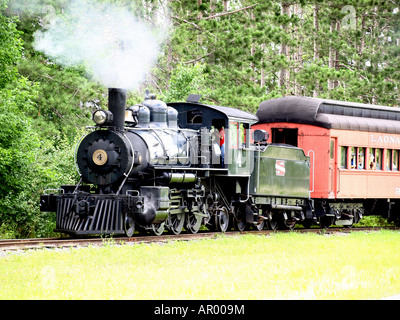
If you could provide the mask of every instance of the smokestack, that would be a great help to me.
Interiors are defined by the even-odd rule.
[[[124,131],[125,115],[126,103],[127,91],[126,89],[114,88],[109,88],[109,96],[108,105],[109,111],[113,112],[113,120],[112,125],[117,130]]]

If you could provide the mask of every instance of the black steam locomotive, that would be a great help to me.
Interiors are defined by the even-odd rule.
[[[232,108],[199,104],[197,95],[191,95],[187,102],[166,104],[162,101],[149,98],[141,104],[126,108],[126,91],[122,89],[109,89],[109,110],[98,110],[92,115],[96,126],[81,140],[76,153],[76,163],[81,179],[77,185],[64,185],[58,190],[41,196],[40,205],[42,211],[56,212],[56,231],[73,235],[104,234],[125,234],[131,237],[136,230],[160,235],[166,229],[177,235],[184,229],[190,233],[196,233],[203,224],[210,230],[226,231],[232,227],[241,230],[251,227],[261,229],[267,226],[273,229],[281,228],[293,228],[298,221],[308,225],[314,223],[313,204],[309,196],[310,160],[301,149],[286,145],[267,144],[268,133],[263,130],[251,130],[251,125],[258,121],[257,116]],[[216,134],[216,128],[225,128],[225,151],[220,147],[220,134]]]

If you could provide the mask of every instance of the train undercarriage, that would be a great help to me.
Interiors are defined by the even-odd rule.
[[[260,230],[267,228],[274,230],[283,229],[292,230],[297,223],[307,228],[317,224],[322,228],[327,228],[333,225],[349,228],[360,221],[365,214],[383,214],[390,221],[399,222],[397,212],[400,207],[399,203],[388,200],[338,201],[266,196],[241,193],[226,194],[216,179],[207,178],[204,184],[195,185],[191,188],[180,188],[176,186],[145,186],[136,191],[129,191],[124,195],[91,193],[89,186],[81,187],[78,192],[75,186],[63,186],[59,194],[42,195],[43,210],[57,212],[55,231],[76,236],[110,234],[123,234],[131,237],[135,232],[160,235],[167,231],[176,235],[182,232],[197,233],[202,227],[212,231],[224,232],[233,229],[243,231],[251,229]]]
[[[348,202],[337,200],[338,201],[322,200],[315,200],[315,214],[319,223],[322,228],[327,228],[332,225],[341,226],[349,228],[360,221],[362,219],[364,212],[364,206],[362,202],[353,202],[355,201]]]
[[[282,229],[293,229],[297,222],[314,224],[316,220],[313,216],[312,202],[307,199],[261,196],[254,196],[244,193],[228,193],[223,190],[215,178],[204,179],[204,184],[199,183],[190,187],[179,188],[179,185],[173,186],[143,186],[136,190],[128,190],[124,195],[112,193],[108,194],[93,192],[89,186],[62,186],[58,194],[50,194],[42,196],[41,205],[43,211],[56,211],[56,232],[65,233],[76,236],[106,234],[124,234],[131,237],[135,232],[160,235],[166,230],[173,234],[179,234],[183,231],[190,233],[197,233],[202,226],[212,231],[226,232],[232,228],[242,231],[252,228],[258,230],[268,228],[273,230]]]

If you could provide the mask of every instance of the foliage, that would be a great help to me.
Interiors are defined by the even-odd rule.
[[[31,127],[31,120],[25,116],[34,106],[33,100],[37,94],[34,86],[26,79],[19,76],[16,66],[21,56],[21,41],[16,26],[15,20],[4,16],[0,14],[0,25],[2,45],[0,52],[0,103],[1,107],[0,120],[0,171],[0,200],[0,228],[4,229],[4,225],[8,223],[13,227],[6,228],[16,230],[21,225],[28,202],[24,195],[25,190],[30,186],[28,178],[30,173],[29,168],[34,161],[34,155],[32,151],[38,146],[36,136]],[[5,5],[3,0],[0,4],[0,8],[4,9]]]
[[[18,77],[17,60],[21,57],[22,47],[22,42],[19,36],[19,33],[16,27],[16,18],[11,18],[0,14],[0,44],[1,42],[0,51],[0,89],[4,89],[6,85],[16,80]],[[0,10],[4,10],[6,1],[2,0],[0,2]]]
[[[354,227],[394,227],[394,223],[393,222],[389,223],[383,216],[378,216],[374,215],[370,216],[366,216],[364,215],[362,219],[356,224],[355,223]]]
[[[22,41],[20,32],[16,29],[17,20],[13,18],[8,18],[4,15],[0,15],[0,30],[7,30],[7,40],[2,42],[0,53],[1,71],[6,70],[9,76],[0,76],[1,81],[0,92],[0,104],[1,108],[0,119],[0,179],[0,237],[27,237],[48,235],[50,231],[48,221],[55,218],[39,214],[38,206],[40,194],[46,186],[54,186],[67,183],[72,181],[71,177],[77,175],[68,168],[73,168],[73,149],[68,138],[49,121],[45,122],[34,116],[40,101],[51,89],[44,90],[43,82],[34,82],[24,76],[16,69],[16,65],[23,65],[28,56],[22,57]],[[76,129],[70,137],[76,137]],[[0,8],[5,9],[3,1]],[[54,134],[48,135],[49,131]]]
[[[0,176],[2,183],[0,187],[0,232],[9,237],[23,237],[45,235],[49,233],[43,230],[48,229],[45,215],[40,215],[38,211],[39,196],[46,187],[53,187],[73,182],[71,177],[77,177],[74,172],[73,159],[74,151],[66,138],[58,140],[57,146],[54,146],[53,142],[40,137],[37,128],[33,126],[34,121],[26,116],[35,106],[35,100],[38,93],[35,86],[24,78],[21,77],[19,81],[13,83],[13,88],[0,91],[0,98],[2,110],[0,117],[0,123],[7,124],[0,127]]]
[[[24,211],[24,205],[28,199],[23,198],[25,191],[30,188],[30,182],[28,178],[31,172],[29,169],[35,159],[34,149],[38,147],[38,141],[36,135],[32,129],[30,121],[26,117],[24,113],[32,106],[32,99],[36,93],[25,79],[21,78],[18,82],[13,83],[14,89],[4,89],[0,91],[0,98],[2,110],[0,117],[0,123],[7,124],[0,126],[0,178],[2,182],[0,186],[0,217],[1,222],[11,219],[14,225],[18,223],[19,219],[23,219]]]
[[[208,74],[206,85],[212,90],[208,99],[219,104],[232,106],[254,112],[261,100],[288,95],[301,95],[387,105],[399,105],[399,60],[400,46],[399,37],[400,14],[398,5],[394,2],[359,1],[349,6],[347,1],[256,1],[252,0],[238,1],[199,1],[195,2],[191,1],[176,1],[169,3],[174,30],[160,64],[164,67],[158,74],[159,79],[168,79],[177,65],[182,64],[190,65],[199,62],[203,64]]]
[[[36,98],[36,108],[29,114],[34,120],[33,126],[43,129],[42,136],[52,140],[55,145],[59,142],[60,136],[65,135],[72,142],[78,130],[87,125],[91,124],[91,115],[95,108],[105,104],[106,100],[106,90],[97,84],[86,79],[79,68],[63,68],[48,61],[41,55],[37,55],[28,59],[24,59],[19,65],[20,73],[36,83],[41,94]]]
[[[160,98],[166,102],[182,101],[186,101],[189,94],[200,94],[205,97],[209,94],[209,90],[206,88],[205,84],[207,76],[204,72],[205,66],[198,63],[192,66],[189,66],[181,64],[176,67],[173,71],[170,78],[168,87],[166,89],[164,95]]]

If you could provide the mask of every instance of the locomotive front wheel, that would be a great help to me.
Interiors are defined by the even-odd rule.
[[[181,214],[174,214],[169,216],[168,219],[168,228],[173,234],[177,235],[181,233],[182,232],[185,220],[185,214],[183,213],[179,213]]]
[[[215,221],[218,231],[222,232],[226,232],[228,230],[229,224],[229,215],[228,211],[226,207],[221,207],[217,212],[215,216]]]
[[[124,226],[124,230],[127,237],[132,237],[135,231],[135,223],[133,217],[129,214],[128,213],[125,217]]]
[[[198,215],[192,213],[188,213],[186,220],[186,224],[185,227],[188,233],[194,234],[198,232],[200,228],[202,220],[202,219],[203,218]]]
[[[164,232],[165,222],[164,222],[160,224],[152,224],[151,227],[150,232],[154,235],[159,236]]]

